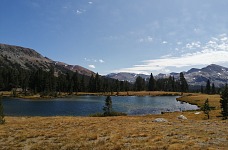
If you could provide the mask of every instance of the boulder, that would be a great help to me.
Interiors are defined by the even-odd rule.
[[[188,118],[183,115],[181,115],[177,117],[179,118],[177,119],[185,120]]]
[[[201,112],[196,112],[193,114],[197,115],[202,113]]]
[[[167,122],[169,121],[163,118],[157,118],[152,122]]]

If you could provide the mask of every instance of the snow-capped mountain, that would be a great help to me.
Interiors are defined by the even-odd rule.
[[[139,76],[146,79],[150,77],[149,76],[144,74],[138,74],[132,73],[123,72],[119,73],[112,73],[105,76],[107,77],[120,80],[121,81],[135,82],[136,78]]]
[[[193,68],[186,72],[183,72],[186,79],[189,85],[196,86],[201,86],[201,85],[205,86],[208,79],[209,79],[211,83],[214,83],[216,87],[220,87],[226,85],[224,84],[228,83],[228,68],[214,64],[212,64],[201,69]],[[126,73],[113,73],[106,76],[114,79],[123,80],[131,82],[134,82],[138,76],[142,76],[140,77],[147,79],[151,76],[142,74]],[[179,79],[179,73],[171,72],[173,73],[167,74],[163,74],[161,73],[153,77],[156,79],[163,78],[167,78],[171,75],[172,77],[173,75],[175,79]]]

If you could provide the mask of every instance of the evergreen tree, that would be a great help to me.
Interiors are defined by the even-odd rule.
[[[201,86],[201,93],[204,93],[204,89],[202,85]]]
[[[78,72],[76,71],[73,75],[72,79],[73,81],[73,90],[74,92],[78,92],[79,90],[79,85]]]
[[[94,92],[101,92],[101,82],[99,74],[97,73],[95,76],[94,83],[95,88],[94,86]]]
[[[172,80],[172,91],[175,92],[176,91],[175,86],[175,79],[173,75]]]
[[[2,102],[2,96],[0,96],[0,124],[4,124],[5,123],[4,114],[4,110]]]
[[[66,76],[67,84],[68,82],[68,86],[67,93],[68,91],[70,95],[71,94],[73,93],[73,89],[74,83],[72,77],[72,73],[71,72],[67,72]]]
[[[95,81],[93,73],[90,78],[88,88],[90,93],[91,92],[95,92]]]
[[[216,94],[216,91],[214,83],[212,83],[211,94]]]
[[[221,106],[221,113],[223,117],[223,119],[227,119],[228,117],[228,88],[227,83],[225,87],[225,88],[221,95],[221,98],[220,102]]]
[[[86,91],[85,86],[85,77],[84,74],[81,78],[80,83],[80,90],[81,92],[85,92]]]
[[[105,106],[103,107],[104,115],[105,116],[109,116],[111,114],[112,110],[112,101],[110,96],[107,96],[105,102]]]
[[[180,74],[180,88],[181,92],[187,92],[188,90],[188,85],[183,73],[182,71]]]
[[[119,92],[120,90],[120,83],[118,79],[116,79],[114,85],[114,91]]]
[[[210,119],[209,113],[211,110],[208,99],[207,98],[202,109],[209,120],[209,117]]]
[[[125,91],[125,86],[124,81],[120,81],[120,91]]]
[[[210,80],[208,78],[206,85],[206,89],[205,90],[206,94],[210,94],[211,92]]]
[[[55,92],[56,90],[56,85],[57,87],[56,80],[56,79],[54,75],[55,71],[54,73],[54,69],[52,66],[50,70],[47,74],[49,75],[47,75],[49,84],[49,91],[51,92]]]
[[[145,90],[145,79],[141,78],[143,77],[138,76],[136,79],[134,87],[135,87],[135,91],[141,91]]]
[[[155,85],[156,87],[155,82],[155,80],[152,73],[151,74],[149,79],[148,88],[149,91],[154,91],[155,89]]]
[[[174,91],[174,82],[176,81],[173,81],[173,77],[169,76],[167,84],[167,88],[166,86],[167,89],[165,90],[170,91]]]

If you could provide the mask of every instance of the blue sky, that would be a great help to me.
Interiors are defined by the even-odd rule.
[[[0,0],[0,43],[22,46],[34,49],[43,55],[57,61],[65,62],[69,64],[82,66],[100,74],[107,74],[113,72],[130,72],[151,74],[186,71],[193,67],[201,68],[213,63],[228,67],[228,0],[131,0],[32,0]]]

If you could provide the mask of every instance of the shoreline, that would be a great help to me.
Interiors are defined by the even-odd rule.
[[[62,98],[74,96],[89,96],[87,95],[94,96],[181,96],[181,92],[174,92],[156,91],[136,91],[118,92],[103,92],[98,93],[82,92],[73,92],[72,94],[66,93],[62,93],[64,92],[59,93],[59,95],[55,96],[41,96],[41,94],[37,94],[31,95],[26,96],[20,93],[17,93],[17,96],[14,97],[10,91],[2,91],[0,94],[1,95],[4,97],[16,98],[29,99],[33,100],[34,99],[38,100],[41,99],[45,99]]]

